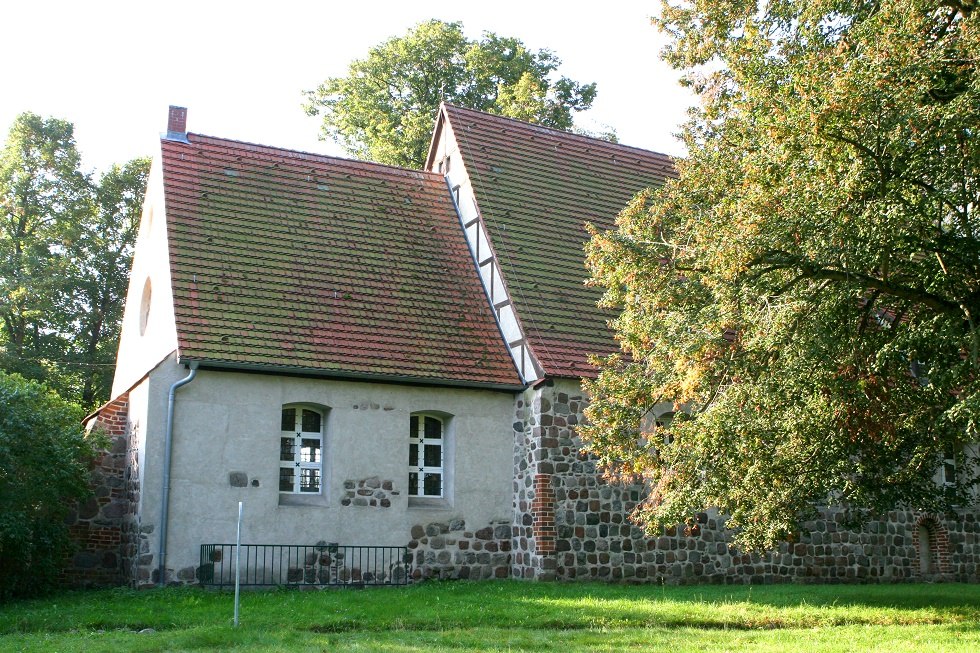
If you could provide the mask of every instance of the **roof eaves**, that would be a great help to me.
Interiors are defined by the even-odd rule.
[[[196,361],[199,369],[205,370],[232,371],[316,378],[411,385],[421,385],[439,387],[453,387],[483,389],[511,392],[520,392],[527,388],[526,384],[435,379],[419,377],[352,372],[299,367],[290,367],[200,359],[192,359],[188,357],[180,357],[178,362],[185,365]]]

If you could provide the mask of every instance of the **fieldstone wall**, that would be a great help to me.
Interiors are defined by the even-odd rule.
[[[511,525],[506,522],[495,522],[474,531],[468,530],[462,518],[455,518],[448,521],[414,525],[411,530],[411,539],[407,545],[413,558],[412,578],[416,580],[433,579],[462,579],[477,580],[509,577],[511,572]]]
[[[141,487],[139,451],[143,448],[144,431],[138,421],[131,423],[127,456],[128,460],[126,472],[127,485],[132,515],[123,525],[122,548],[122,556],[129,584],[138,588],[152,587],[157,583],[158,570],[154,564],[154,554],[150,553],[151,549],[150,539],[155,529],[153,524],[143,522],[142,515],[139,511],[141,492]]]
[[[539,389],[530,389],[517,397],[515,407],[515,419],[513,426],[515,434],[513,500],[514,516],[512,524],[512,549],[511,574],[513,578],[549,580],[555,579],[554,541],[546,541],[544,535],[554,535],[545,528],[554,529],[554,503],[549,504],[545,497],[538,497],[537,492],[545,487],[551,487],[555,466],[551,459],[557,441],[553,439],[550,429],[541,426],[540,420],[542,413],[550,413],[551,406],[547,398],[543,407]],[[567,473],[566,465],[562,462],[561,473]]]
[[[846,529],[842,512],[824,509],[819,518],[806,524],[801,541],[781,545],[779,550],[763,555],[742,553],[731,545],[724,517],[713,512],[701,513],[693,526],[678,525],[651,537],[627,518],[644,495],[642,485],[604,481],[595,461],[580,451],[581,442],[575,432],[587,402],[576,382],[569,380],[544,380],[517,400],[515,424],[515,485],[512,576],[519,578],[574,580],[579,579],[678,584],[711,583],[836,582],[887,582],[913,580],[980,581],[980,525],[973,510],[944,515],[925,515],[908,511],[893,511],[855,531]]]
[[[76,547],[66,564],[62,578],[66,586],[84,587],[117,586],[125,583],[129,578],[126,553],[131,525],[136,512],[129,470],[128,395],[124,394],[101,409],[90,425],[90,431],[99,431],[109,438],[109,446],[92,465],[91,473],[92,497],[76,506],[67,517],[70,536]]]
[[[352,506],[386,508],[391,507],[391,497],[400,495],[400,491],[394,489],[394,482],[389,479],[382,480],[377,475],[364,479],[348,479],[343,482],[344,493],[340,500],[342,506]]]

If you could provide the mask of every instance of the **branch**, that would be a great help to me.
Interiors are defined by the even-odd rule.
[[[757,259],[758,263],[770,266],[771,269],[795,269],[805,278],[859,283],[868,288],[895,297],[919,303],[943,314],[961,315],[963,307],[959,302],[951,301],[930,292],[882,280],[864,273],[819,267],[802,261],[771,258],[771,256],[781,254],[786,257],[785,252],[770,252]]]

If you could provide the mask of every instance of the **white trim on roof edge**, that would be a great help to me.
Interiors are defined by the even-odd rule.
[[[427,171],[444,174],[451,195],[465,236],[488,301],[505,343],[524,384],[531,384],[543,376],[540,365],[531,350],[505,281],[497,255],[489,238],[461,152],[445,109],[441,107],[427,160]],[[448,172],[439,168],[448,159]]]

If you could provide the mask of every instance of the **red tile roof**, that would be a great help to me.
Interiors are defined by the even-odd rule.
[[[465,385],[517,386],[521,383],[486,302],[443,177],[437,175],[190,134],[188,143],[162,140],[164,187],[180,359],[269,370]]]
[[[595,305],[602,292],[585,286],[583,245],[588,238],[584,222],[608,229],[635,193],[646,187],[661,185],[676,174],[672,159],[665,155],[480,112],[447,105],[443,107],[455,134],[482,215],[530,346],[548,376],[594,376],[595,370],[586,362],[589,353],[605,354],[617,349],[606,321],[612,316]]]

